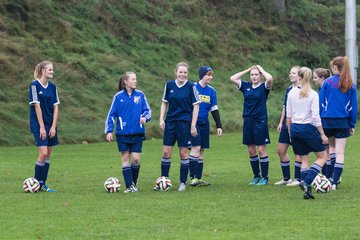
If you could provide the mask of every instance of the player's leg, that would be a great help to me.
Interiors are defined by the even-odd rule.
[[[198,171],[198,164],[200,153],[200,144],[196,144],[196,146],[191,147],[191,150],[189,156],[189,163],[190,181],[190,185],[192,186],[196,186],[198,183],[198,179],[197,175]],[[192,143],[193,145],[193,140]]]
[[[346,138],[335,138],[335,144],[336,162],[333,170],[332,181],[333,185],[332,186],[332,190],[336,190],[339,183],[340,178],[343,170],[344,164],[344,154],[346,142]]]
[[[267,185],[269,181],[268,177],[269,165],[269,160],[268,155],[266,149],[266,145],[259,145],[258,148],[260,158],[259,162],[260,161],[261,174],[262,178],[261,179],[256,185]]]
[[[288,184],[292,182],[290,176],[290,161],[289,157],[287,153],[287,150],[289,146],[289,144],[282,143],[279,141],[277,148],[277,152],[280,159],[280,163],[282,171],[283,178],[279,181],[274,184],[277,185],[284,185]]]
[[[260,173],[259,158],[257,154],[256,145],[252,144],[247,146],[249,155],[250,157],[250,162],[252,170],[254,176],[253,179],[250,180],[249,185],[253,185],[257,184],[260,180],[261,178]]]

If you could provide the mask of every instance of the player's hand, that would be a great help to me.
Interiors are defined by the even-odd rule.
[[[191,134],[194,138],[195,137],[198,135],[197,130],[195,126],[191,126]]]
[[[46,138],[46,131],[44,127],[40,127],[40,138],[43,140],[47,139]]]
[[[141,117],[140,120],[140,124],[145,124],[146,122],[146,118],[145,117]]]
[[[223,131],[222,130],[221,128],[217,128],[217,134],[219,137],[222,136]]]
[[[322,143],[324,144],[328,144],[328,139],[325,134],[321,134]]]
[[[56,128],[55,127],[51,127],[49,133],[49,137],[52,138],[56,135]]]
[[[355,128],[350,128],[350,135],[354,135],[355,133]]]
[[[106,135],[106,139],[109,143],[110,142],[113,140],[113,134],[111,133],[107,133]]]
[[[162,120],[161,119],[159,125],[162,130],[166,129],[165,128],[165,122]]]
[[[277,130],[280,134],[282,127],[282,123],[279,123],[278,127],[277,125]]]

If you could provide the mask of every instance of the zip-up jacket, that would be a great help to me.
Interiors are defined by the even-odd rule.
[[[117,93],[114,97],[105,123],[105,134],[113,132],[115,123],[116,125],[116,135],[141,135],[145,136],[145,126],[142,124],[140,124],[140,118],[145,117],[147,123],[151,118],[151,111],[148,103],[146,97],[143,92],[135,89],[130,96],[126,91],[122,90]]]
[[[320,114],[321,118],[348,118],[349,127],[354,128],[357,120],[357,116],[358,112],[357,107],[357,97],[356,88],[354,84],[345,94],[337,87],[339,86],[340,76],[336,74],[331,77],[326,79],[319,93],[320,110]]]

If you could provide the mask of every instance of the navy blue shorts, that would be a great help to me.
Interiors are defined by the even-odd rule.
[[[287,144],[291,145],[290,139],[287,126],[285,125],[287,124],[283,124],[279,135],[278,143]]]
[[[346,138],[350,136],[350,129],[348,128],[325,128],[323,129],[325,134],[328,138],[333,137],[340,139],[341,138]]]
[[[192,137],[191,140],[191,145],[194,146],[202,146],[200,147],[204,149],[210,147],[210,142],[209,138],[210,134],[210,126],[208,121],[198,121],[197,124],[197,130],[198,134],[196,137]]]
[[[43,141],[40,137],[40,132],[33,132],[33,134],[36,144],[36,146],[46,146],[50,147],[58,145],[58,141],[57,130],[55,136],[52,138],[49,137],[49,130],[51,129],[46,129],[46,137]]]
[[[270,144],[270,139],[269,135],[268,126],[266,122],[260,121],[253,118],[247,118],[244,118],[243,131],[243,144],[246,145],[254,145],[258,146],[263,145]]]
[[[166,121],[165,123],[165,127],[163,141],[163,145],[168,146],[174,146],[174,145],[177,140],[178,146],[179,147],[187,147],[191,146],[191,122],[185,121]]]
[[[125,136],[117,135],[116,138],[117,143],[119,152],[128,152],[133,153],[131,152],[140,153],[142,152],[142,143],[145,137],[137,135]]]
[[[292,123],[291,126],[291,138],[293,149],[295,154],[303,156],[308,154],[311,152],[320,152],[325,151],[325,146],[322,142],[321,136],[316,127],[311,124],[300,124]]]

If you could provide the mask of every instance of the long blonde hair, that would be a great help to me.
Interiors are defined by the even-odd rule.
[[[43,61],[41,62],[35,66],[34,73],[34,79],[40,79],[42,75],[42,69],[46,67],[47,65],[52,64],[50,61]]]
[[[301,79],[302,79],[300,83],[301,83],[300,97],[308,97],[311,89],[312,89],[311,86],[310,81],[312,76],[312,72],[309,68],[305,67],[301,67],[299,70],[298,74]]]

